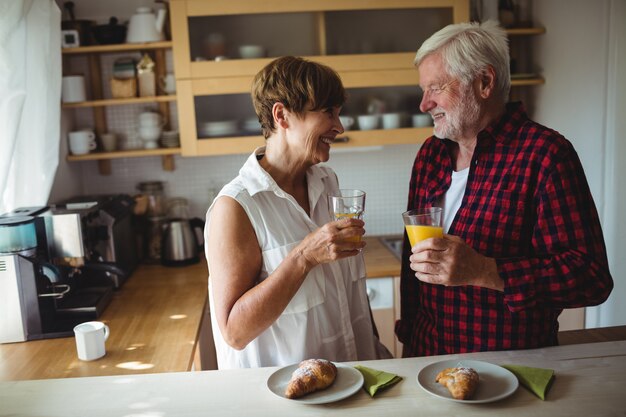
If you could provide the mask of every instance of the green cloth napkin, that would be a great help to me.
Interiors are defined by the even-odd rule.
[[[537,368],[518,365],[512,365],[509,364],[501,366],[512,372],[518,379],[520,383],[541,399],[544,400],[554,378],[554,370],[550,369]]]
[[[386,372],[359,365],[353,366],[364,376],[364,383],[363,388],[373,397],[378,391],[391,386],[402,380],[402,377]]]

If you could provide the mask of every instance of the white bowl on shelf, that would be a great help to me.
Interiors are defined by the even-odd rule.
[[[238,130],[237,126],[237,122],[234,120],[225,120],[223,121],[204,122],[200,126],[200,132],[202,136],[209,137],[214,137],[227,136],[235,134]]]
[[[261,125],[256,117],[252,117],[254,118],[250,118],[243,121],[242,126],[243,130],[247,133],[252,133],[257,134],[262,132],[262,128]]]
[[[250,59],[261,58],[265,56],[265,48],[260,45],[241,45],[239,48],[239,53],[242,59]]]

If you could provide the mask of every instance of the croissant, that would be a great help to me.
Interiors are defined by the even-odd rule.
[[[435,381],[447,387],[454,399],[466,400],[471,398],[477,388],[479,380],[479,374],[472,368],[458,367],[456,368],[446,368],[437,375]]]
[[[337,368],[332,362],[321,359],[310,359],[300,362],[298,367],[293,373],[285,391],[285,396],[290,399],[298,398],[313,392],[325,389],[333,383],[337,374]]]

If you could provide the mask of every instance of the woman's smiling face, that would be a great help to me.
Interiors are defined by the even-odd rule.
[[[334,142],[336,136],[344,132],[343,127],[339,119],[341,107],[333,107],[320,110],[307,110],[299,117],[292,114],[289,121],[288,136],[294,141],[294,145],[302,148],[304,158],[313,165],[329,160],[331,144]]]

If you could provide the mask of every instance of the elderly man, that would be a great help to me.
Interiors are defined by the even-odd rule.
[[[401,286],[401,318],[396,325],[397,336],[404,345],[404,356],[432,355],[477,351],[532,348],[557,344],[558,318],[563,309],[600,304],[606,300],[613,287],[599,218],[579,159],[570,142],[557,132],[529,120],[521,103],[506,103],[510,87],[509,60],[506,34],[496,23],[488,22],[482,24],[466,23],[447,26],[425,41],[417,53],[415,60],[423,93],[420,109],[434,119],[434,135],[423,144],[415,158],[408,198],[408,208],[444,207],[444,237],[424,240],[411,247],[405,239]]]

